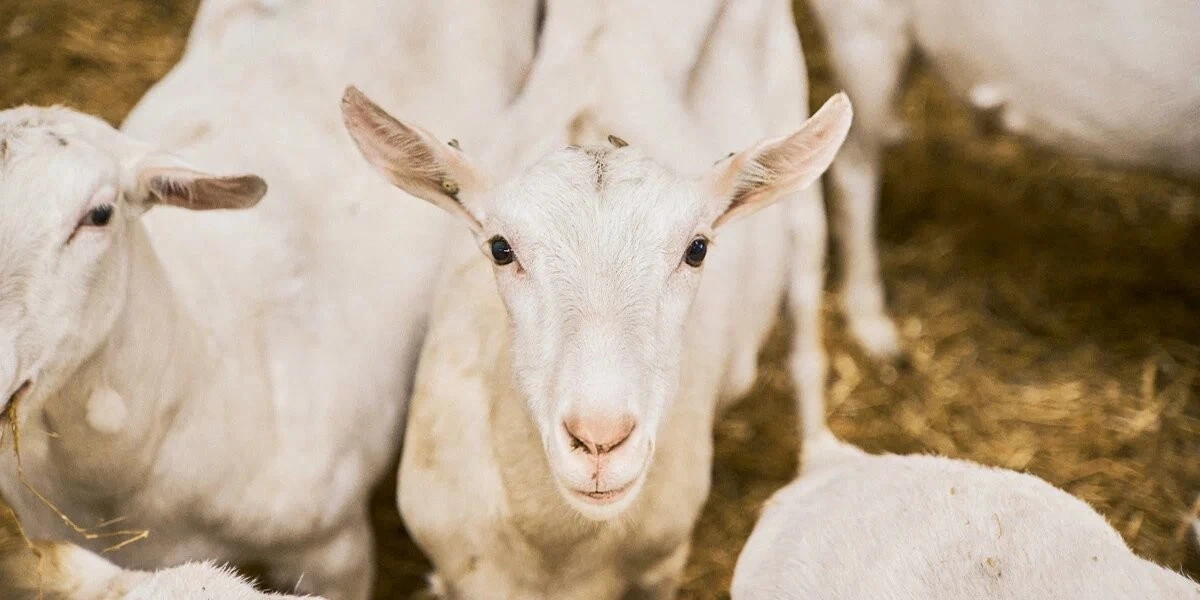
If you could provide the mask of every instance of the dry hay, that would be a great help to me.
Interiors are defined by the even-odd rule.
[[[826,320],[831,360],[831,423],[837,433],[873,451],[931,451],[1032,472],[1082,498],[1103,512],[1137,552],[1171,566],[1182,562],[1181,527],[1200,488],[1200,413],[1200,268],[1200,185],[1104,168],[1024,145],[1011,138],[980,135],[971,117],[935,78],[919,70],[902,103],[913,129],[911,139],[888,156],[880,222],[883,270],[914,368],[905,372],[873,366],[852,346],[831,310]],[[22,102],[63,102],[117,121],[180,54],[195,0],[9,0],[0,6],[0,107]],[[797,462],[791,390],[781,360],[787,336],[781,329],[768,344],[755,391],[719,423],[712,495],[698,528],[682,597],[721,597],[761,501],[790,478]],[[380,554],[378,598],[402,598],[419,585],[427,565],[404,533],[394,506],[394,481],[387,481],[375,496],[375,511]],[[817,102],[834,91],[818,35],[802,7],[798,10]]]

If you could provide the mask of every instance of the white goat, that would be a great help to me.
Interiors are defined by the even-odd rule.
[[[145,572],[125,570],[98,556],[73,544],[25,540],[14,515],[0,498],[0,596],[8,600],[299,600],[301,596],[289,596],[265,593],[257,590],[254,585],[227,568],[210,563],[191,563],[154,572]]]
[[[881,168],[881,150],[903,129],[893,110],[910,54],[916,49],[952,87],[979,108],[995,115],[1005,129],[1072,152],[1113,162],[1169,169],[1185,175],[1200,175],[1200,3],[1191,0],[1052,2],[1037,0],[809,0],[826,34],[832,66],[857,108],[858,120],[845,147],[830,172],[844,267],[844,307],[851,323],[876,323],[858,334],[867,349],[880,356],[897,352],[895,329],[886,317],[875,240],[875,218]]]
[[[399,505],[409,531],[434,562],[444,593],[467,598],[615,598],[627,593],[670,598],[684,566],[691,531],[708,491],[713,413],[728,371],[744,339],[729,335],[742,311],[777,304],[789,264],[790,219],[775,211],[739,220],[817,179],[835,155],[851,119],[849,102],[839,95],[795,134],[762,142],[718,164],[697,180],[674,174],[708,167],[719,148],[696,131],[705,125],[687,111],[652,57],[657,38],[674,32],[658,22],[628,22],[631,8],[620,3],[549,3],[540,53],[522,98],[492,129],[501,143],[491,149],[487,169],[420,128],[398,122],[352,89],[343,100],[347,125],[366,158],[395,185],[454,214],[469,227],[439,287],[417,378],[400,472]],[[773,300],[755,296],[760,290],[739,285],[738,275],[753,267],[779,270]],[[631,147],[613,137],[610,145],[560,146],[593,141],[611,132],[630,137]],[[505,184],[491,185],[488,171],[507,176]]]
[[[644,25],[671,23],[669,40],[654,45],[654,63],[666,71],[665,83],[684,89],[684,99],[709,139],[723,148],[750,147],[760,136],[794,131],[807,117],[808,78],[790,0],[697,1],[653,3],[630,11],[625,17]],[[727,321],[725,345],[732,348],[719,400],[725,407],[748,392],[756,377],[759,351],[776,318],[785,287],[794,328],[789,364],[800,408],[822,405],[828,365],[822,339],[822,304],[825,281],[827,222],[821,186],[815,185],[800,191],[743,227],[757,227],[756,266],[725,275],[727,284],[743,290],[745,303]],[[851,322],[853,334],[892,326],[885,320]],[[790,224],[790,239],[778,237],[780,223]],[[805,415],[801,423],[818,423],[821,415]]]
[[[806,466],[799,478],[772,496],[739,558],[732,585],[733,600],[756,600],[815,597],[833,600],[871,598],[942,600],[969,598],[1010,599],[1048,598],[1069,600],[1200,599],[1200,587],[1183,576],[1135,555],[1106,520],[1086,503],[1032,475],[936,456],[869,455],[829,437],[822,442],[805,444]]]
[[[669,54],[657,57],[658,64],[688,66],[684,77],[667,81],[673,85],[682,80],[686,100],[710,140],[723,149],[746,148],[763,136],[796,130],[808,115],[808,80],[790,0],[724,1],[713,2],[665,2],[672,12],[662,20],[651,20],[637,12],[628,17],[651,23],[671,22],[672,39],[681,38],[699,22],[708,36],[691,47],[694,58],[686,62]],[[801,191],[745,226],[758,228],[755,265],[727,276],[726,284],[743,289],[748,302],[727,319],[726,344],[733,348],[721,394],[722,406],[744,395],[755,381],[759,351],[778,314],[778,305],[786,288],[793,328],[790,366],[798,398],[821,398],[824,393],[827,365],[822,339],[821,307],[825,282],[827,222],[821,188],[818,184]],[[776,236],[782,222],[790,224],[790,239]],[[702,21],[693,14],[707,10],[707,20]]]
[[[1176,573],[1135,555],[1105,519],[1086,503],[1032,475],[931,455],[871,455],[837,439],[827,427],[823,405],[805,407],[804,415],[818,415],[818,421],[805,427],[801,475],[770,498],[736,564],[731,593],[733,600],[771,600],[817,597],[829,600],[880,598],[900,600],[940,600],[986,598],[996,600],[1054,599],[1067,600],[1200,600],[1200,586]]]
[[[266,562],[271,582],[346,600],[366,598],[374,577],[367,495],[394,455],[448,218],[432,208],[386,200],[401,195],[368,171],[342,129],[335,99],[347,80],[386,64],[395,71],[375,82],[382,96],[464,132],[511,98],[533,53],[533,0],[428,2],[272,3],[226,2],[200,22],[181,63],[142,100],[121,132],[75,111],[26,107],[0,112],[0,395],[0,412],[14,401],[23,431],[22,456],[28,482],[80,524],[125,517],[122,527],[150,530],[150,537],[109,555],[121,566],[148,569],[204,559]],[[0,459],[0,487],[34,538],[71,540],[74,534],[18,482],[9,440]],[[183,165],[185,160],[217,171],[248,169],[272,181],[272,192],[255,210],[197,213],[159,205],[208,210],[254,206],[266,189],[258,176],[216,177]],[[456,30],[453,45],[425,43],[438,27]],[[444,98],[469,94],[474,105],[451,110]],[[109,539],[79,542],[96,551]]]

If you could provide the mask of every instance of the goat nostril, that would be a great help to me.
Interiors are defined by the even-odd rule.
[[[634,426],[631,420],[627,427],[623,422],[620,427],[607,443],[600,443],[596,444],[597,448],[599,454],[603,454],[613,451],[622,445],[632,434]]]
[[[587,442],[574,432],[569,424],[564,423],[564,428],[570,440],[572,450],[581,449],[590,454],[595,454],[594,450]]]
[[[575,417],[567,419],[564,423],[564,427],[571,441],[572,449],[582,449],[589,454],[596,456],[608,453],[621,446],[631,435],[635,428],[635,420],[630,416],[624,415],[615,419],[586,419]]]

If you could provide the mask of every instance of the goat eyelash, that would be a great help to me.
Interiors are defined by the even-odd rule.
[[[77,221],[74,228],[64,244],[70,244],[82,229],[89,227],[99,229],[106,227],[111,221],[115,212],[115,206],[111,204],[102,204],[88,208]]]

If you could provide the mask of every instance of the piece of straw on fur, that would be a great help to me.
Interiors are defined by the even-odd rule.
[[[126,538],[121,541],[104,549],[104,553],[114,552],[138,541],[148,538],[149,529],[133,529],[104,532],[96,531],[125,520],[125,516],[108,520],[94,527],[88,528],[81,527],[38,490],[27,481],[24,473],[20,447],[20,431],[17,418],[20,402],[26,389],[22,388],[14,395],[6,413],[13,437],[13,449],[16,459],[18,479],[22,486],[37,498],[77,534],[88,540],[115,538]]]

